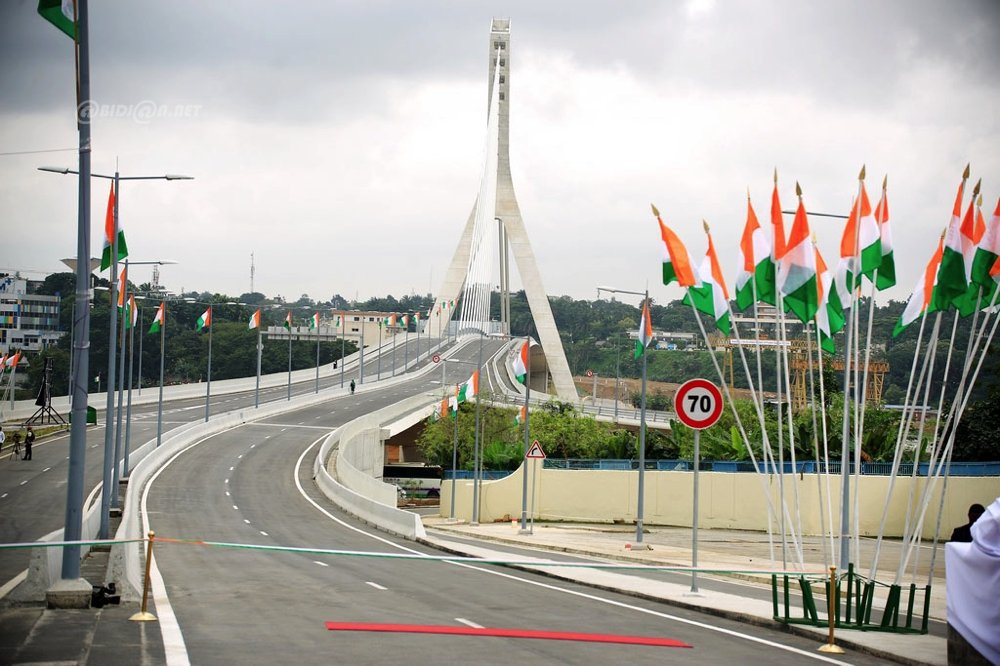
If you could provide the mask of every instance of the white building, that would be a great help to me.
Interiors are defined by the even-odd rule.
[[[33,283],[19,277],[0,273],[0,354],[21,350],[29,352],[41,351],[54,344],[64,333],[60,328],[60,298],[56,296],[41,295],[30,293]]]

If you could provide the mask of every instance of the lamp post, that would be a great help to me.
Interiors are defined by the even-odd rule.
[[[457,454],[458,432],[457,422],[459,406],[456,395],[456,405],[453,442],[452,469],[452,485],[450,507],[450,519],[455,520],[455,501],[457,486]],[[445,373],[446,367],[449,362],[454,363],[471,364],[471,362],[457,359],[442,358],[442,387],[447,386],[445,378]],[[476,466],[479,458],[475,458],[473,474],[474,480],[474,492],[475,486]],[[475,513],[476,509],[475,496],[475,491],[474,496],[473,520],[477,520]],[[478,403],[478,391],[477,393],[477,405]],[[478,420],[476,427],[478,431]]]
[[[116,335],[117,331],[116,286],[118,251],[120,183],[124,180],[191,180],[193,177],[169,174],[154,176],[122,176],[118,170],[112,175],[89,172],[89,146],[86,166],[81,162],[81,171],[58,167],[39,167],[38,170],[66,175],[72,174],[105,179],[113,181],[114,202],[113,215],[113,231],[111,239],[111,304],[109,319],[109,347],[106,414],[106,420],[103,479],[99,538],[106,540],[109,536],[109,515],[114,449],[112,415],[114,411]],[[83,266],[78,266],[78,280],[86,281],[86,276],[79,276]],[[85,411],[79,418],[85,422]],[[89,207],[89,184],[88,186],[87,204]],[[89,136],[89,119],[84,122],[88,127]],[[89,239],[88,250],[85,256],[89,255]],[[81,198],[81,207],[85,204]]]
[[[640,405],[640,425],[638,451],[638,474],[636,534],[636,544],[643,544],[644,485],[646,414],[647,353],[642,354],[641,394]],[[602,291],[610,293],[621,293],[642,296],[644,303],[648,301],[648,289],[642,292],[604,287],[598,287],[598,296]]]

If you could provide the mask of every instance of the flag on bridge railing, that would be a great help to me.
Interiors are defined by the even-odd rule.
[[[479,378],[479,371],[477,369],[468,380],[461,385],[458,392],[458,402],[463,402],[468,400],[478,394]]]
[[[526,340],[523,344],[518,354],[513,363],[513,370],[517,381],[522,384],[525,384],[527,377],[527,372],[529,348],[529,341]]]
[[[320,321],[320,316],[317,311],[309,320],[309,328],[313,330],[318,330]]]
[[[291,311],[288,311],[284,322],[283,323],[283,327],[290,331],[293,324],[292,315]]]
[[[248,325],[248,329],[256,329],[260,327],[261,321],[261,310],[258,308],[250,317]]]
[[[148,332],[149,334],[153,334],[159,332],[164,324],[165,320],[165,302],[161,302],[161,303],[157,310],[150,328]]]
[[[642,311],[638,337],[636,342],[635,357],[637,359],[641,357],[646,349],[653,341],[653,334],[651,322],[651,317],[649,309],[648,299],[644,299],[642,307]]]
[[[104,270],[111,266],[112,262],[112,252],[113,240],[115,236],[115,218],[114,214],[116,194],[112,183],[110,191],[106,213],[104,247],[102,252],[102,256],[100,270]],[[117,235],[117,259],[122,260],[126,258],[128,254],[128,250],[123,229],[119,227]]]
[[[206,311],[199,317],[196,323],[196,331],[200,331],[212,325],[212,306],[210,305]]]

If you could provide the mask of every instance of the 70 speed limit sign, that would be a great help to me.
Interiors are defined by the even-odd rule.
[[[720,389],[713,383],[704,379],[693,379],[682,384],[675,395],[674,404],[675,411],[680,421],[685,425],[693,429],[699,430],[707,428],[715,424],[720,417],[723,410],[723,399]]]

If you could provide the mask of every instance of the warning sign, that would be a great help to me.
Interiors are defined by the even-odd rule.
[[[546,456],[538,440],[534,440],[532,444],[525,455],[525,458],[530,459],[545,459]]]

